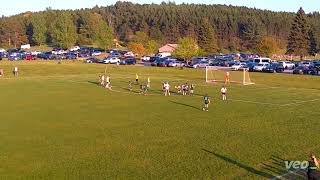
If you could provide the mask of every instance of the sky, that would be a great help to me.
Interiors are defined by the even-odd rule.
[[[0,15],[10,16],[28,11],[40,11],[44,10],[48,7],[52,7],[54,9],[70,9],[91,8],[96,5],[101,6],[105,6],[114,4],[118,0],[10,0],[8,1],[4,0],[0,1],[6,1],[1,3],[0,8]],[[299,7],[303,7],[306,12],[320,11],[320,6],[317,0],[170,0],[178,4],[182,3],[209,4],[222,4],[238,6],[244,6],[261,9],[265,9],[275,11],[281,11],[294,12],[298,11]],[[160,3],[163,1],[168,2],[168,0],[125,0],[130,2],[143,4],[148,3]]]

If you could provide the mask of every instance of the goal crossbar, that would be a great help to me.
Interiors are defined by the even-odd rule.
[[[247,68],[243,68],[237,71],[232,70],[230,67],[223,67],[211,66],[207,66],[206,69],[205,79],[207,83],[217,82],[230,83],[236,83],[244,85],[250,85],[255,84],[250,80],[249,69]]]

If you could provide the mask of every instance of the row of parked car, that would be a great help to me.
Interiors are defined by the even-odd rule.
[[[86,63],[97,63],[108,64],[112,64],[129,65],[135,65],[136,63],[136,58],[134,57],[126,57],[122,58],[109,56],[103,59],[99,59],[95,57],[91,57],[86,59],[86,60],[83,61]]]
[[[278,73],[282,73],[286,70],[289,70],[286,72],[291,72],[294,74],[300,74],[319,75],[320,69],[320,61],[315,60],[303,61],[276,61],[269,58],[256,58],[245,60],[234,60],[229,58],[227,59],[211,57],[197,57],[193,58],[187,63],[183,60],[178,58],[168,57],[161,58],[157,57],[150,57],[147,59],[142,59],[146,62],[151,63],[151,66],[168,67],[180,67],[184,66],[192,68],[204,68],[207,66],[220,66],[229,67],[233,70],[237,71],[238,70],[242,70],[245,68],[250,71],[259,72]]]
[[[87,47],[83,47],[75,46],[75,47],[68,49],[55,48],[54,47],[52,51],[47,51],[43,52],[37,51],[28,52],[20,49],[7,49],[9,50],[0,49],[0,58],[8,58],[8,60],[33,60],[38,59],[51,60],[72,59],[76,59],[80,57],[84,57],[99,56],[101,55],[103,50],[99,48]]]
[[[251,71],[260,72],[264,72],[275,73],[273,72],[281,73],[285,71],[287,69],[292,71],[288,71],[286,72],[291,72],[294,74],[304,74],[315,75],[319,75],[320,69],[320,61],[315,60],[311,61],[291,61],[280,61],[260,62],[259,63],[253,62],[256,60],[248,60],[246,61],[240,61],[230,67],[234,70],[240,70],[244,68],[248,68],[250,72]]]

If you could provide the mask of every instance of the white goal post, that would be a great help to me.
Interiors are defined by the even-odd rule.
[[[247,68],[243,68],[237,71],[232,70],[230,67],[209,66],[208,66],[206,67],[205,76],[206,82],[209,83],[219,82],[226,83],[236,83],[244,85],[250,85],[255,84],[250,80],[249,69]]]

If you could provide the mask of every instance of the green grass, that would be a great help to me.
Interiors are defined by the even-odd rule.
[[[107,72],[111,75],[114,92],[104,89],[95,84],[99,73],[103,73],[106,66],[101,64],[90,64],[63,61],[61,65],[53,61],[12,62],[2,61],[0,66],[5,72],[5,77],[0,79],[0,119],[1,123],[0,130],[0,179],[207,179],[255,179],[268,178],[285,172],[283,159],[294,160],[305,160],[310,152],[320,153],[318,133],[320,129],[319,116],[320,78],[312,76],[297,76],[282,74],[251,73],[251,79],[257,84],[250,86],[228,85],[229,101],[221,102],[219,95],[220,84],[207,85],[203,82],[204,74],[203,70],[125,66],[108,65]],[[186,97],[177,96],[165,97],[160,94],[161,81],[169,80],[172,86],[178,83],[187,81],[196,83],[196,96]],[[134,79],[136,73],[140,74],[140,80],[144,81],[150,75],[152,83],[151,94],[146,97],[126,91],[128,81]],[[209,112],[201,112],[202,96],[206,93],[210,94],[212,102]],[[14,78],[10,72],[16,64],[20,70],[20,77]],[[135,92],[139,88],[135,86]]]

